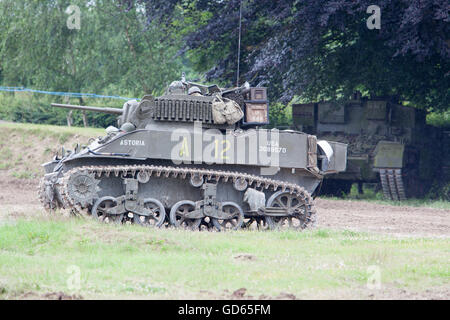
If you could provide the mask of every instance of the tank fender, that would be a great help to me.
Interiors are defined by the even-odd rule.
[[[321,149],[324,153],[328,161],[331,161],[332,157],[334,153],[332,146],[326,141],[325,140],[321,140],[317,143]]]
[[[332,160],[333,154],[334,153],[332,148],[330,144],[326,141],[325,140],[321,140],[317,142],[317,144],[322,152],[321,152],[325,157],[322,159],[321,164],[321,170],[325,172],[328,171],[330,161]]]
[[[325,174],[329,174],[338,172],[342,172],[346,170],[347,162],[347,144],[331,141],[321,140],[317,143],[323,156],[321,168],[321,173]]]
[[[46,174],[54,172],[55,167],[59,164],[60,160],[54,160],[49,162],[48,162],[41,165],[43,167]]]

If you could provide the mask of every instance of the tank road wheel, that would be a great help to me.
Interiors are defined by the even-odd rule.
[[[150,198],[144,199],[144,206],[149,210],[151,214],[147,216],[135,214],[133,215],[133,219],[135,223],[140,225],[154,227],[161,227],[164,222],[166,214],[165,209],[163,205],[160,201]]]
[[[273,216],[267,216],[266,219],[268,224],[271,229],[276,229],[286,227],[297,229],[304,229],[309,221],[308,222],[307,215],[307,206],[305,202],[300,197],[295,194],[290,194],[289,192],[285,192],[279,191],[274,194],[268,199],[267,203],[267,207],[278,207],[284,209],[292,215],[279,217]]]
[[[107,213],[107,210],[112,208],[117,205],[115,197],[110,197],[106,196],[98,199],[92,208],[92,216],[96,219],[102,222],[107,223],[112,223],[121,224],[124,218],[124,214],[115,215]]]
[[[222,205],[222,211],[226,213],[230,217],[227,219],[222,219],[212,218],[212,221],[215,228],[220,231],[225,230],[237,230],[241,228],[243,224],[244,220],[244,215],[243,211],[240,206],[233,202],[224,202]]]
[[[171,208],[170,215],[170,220],[171,224],[178,228],[182,228],[194,230],[198,230],[202,220],[201,218],[197,219],[193,219],[185,218],[186,214],[195,210],[195,202],[188,200],[183,200],[178,202]]]

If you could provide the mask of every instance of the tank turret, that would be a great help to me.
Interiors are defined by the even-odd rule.
[[[264,125],[268,123],[268,106],[266,88],[251,88],[247,82],[240,87],[222,89],[215,85],[208,86],[192,82],[182,81],[174,81],[167,88],[164,95],[156,98],[150,95],[144,96],[140,101],[132,100],[126,102],[121,109],[115,108],[105,108],[52,103],[53,107],[72,109],[76,110],[100,112],[121,115],[118,119],[119,128],[125,123],[131,123],[137,128],[144,128],[149,125],[159,123],[159,124],[199,122],[210,128],[232,128]]]

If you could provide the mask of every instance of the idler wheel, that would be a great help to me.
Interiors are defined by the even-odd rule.
[[[145,226],[154,227],[161,227],[164,222],[166,214],[165,209],[163,205],[160,201],[150,198],[144,199],[144,206],[152,213],[148,216],[141,215],[135,214],[133,216],[133,221],[137,224]]]
[[[244,214],[242,208],[234,202],[224,202],[222,205],[222,211],[227,214],[229,218],[223,219],[212,218],[212,221],[215,228],[220,231],[231,230],[237,230],[241,228],[243,224],[244,220]]]
[[[195,219],[186,218],[185,216],[186,214],[195,210],[195,202],[188,200],[183,200],[178,202],[171,208],[170,215],[170,220],[171,224],[178,228],[182,228],[194,230],[198,230],[202,220],[201,218]]]
[[[106,196],[98,199],[92,208],[91,212],[93,217],[98,220],[105,223],[112,223],[121,224],[124,218],[124,214],[116,214],[118,215],[108,213],[108,209],[114,208],[117,204],[116,199],[113,197]]]
[[[304,229],[306,226],[306,205],[297,195],[286,192],[278,191],[269,198],[267,202],[267,207],[277,207],[285,209],[288,215],[289,216],[282,216],[278,217],[270,216],[266,216],[267,223],[271,229],[275,229],[287,227],[297,229]]]

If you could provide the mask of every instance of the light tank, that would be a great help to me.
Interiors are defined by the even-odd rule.
[[[391,200],[404,200],[411,197],[423,197],[431,186],[434,179],[445,171],[443,164],[444,155],[440,130],[426,124],[426,111],[402,105],[393,97],[368,98],[362,96],[358,91],[350,99],[343,102],[324,101],[316,103],[300,104],[293,104],[292,108],[294,128],[316,135],[320,139],[340,142],[348,144],[348,159],[346,171],[327,176],[322,187],[322,193],[338,195],[349,192],[353,182],[357,182],[361,193],[363,183],[372,183],[380,187],[385,198]]]
[[[252,87],[247,83],[240,87],[226,89],[213,85],[209,86],[187,81],[183,77],[181,81],[173,81],[161,97],[145,96],[139,101],[132,100],[125,103],[122,109],[52,104],[56,107],[118,114],[118,127],[107,127],[105,136],[94,139],[85,147],[67,151],[44,164],[45,174],[41,182],[39,192],[41,202],[48,209],[66,208],[77,214],[90,215],[99,220],[112,223],[132,223],[159,227],[165,225],[191,229],[237,229],[245,227],[276,228],[287,226],[301,230],[314,224],[316,214],[312,196],[326,174],[344,171],[346,164],[346,143],[318,141],[315,136],[292,130],[267,130],[259,127],[268,123],[267,88]]]

